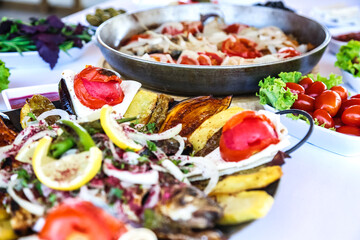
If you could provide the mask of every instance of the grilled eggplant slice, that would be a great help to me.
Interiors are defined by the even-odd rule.
[[[68,112],[70,114],[75,115],[75,112],[73,104],[71,100],[71,98],[69,90],[67,87],[65,80],[62,78],[59,83],[58,88],[60,100],[61,108]]]
[[[155,107],[157,102],[158,96],[157,94],[149,91],[141,90],[135,95],[135,96],[124,116],[125,118],[132,117],[138,117],[137,122],[142,124],[146,124],[149,120],[153,110]]]
[[[154,109],[152,114],[148,123],[154,123],[155,125],[155,132],[159,132],[158,131],[162,125],[166,118],[169,107],[169,104],[173,102],[174,100],[173,98],[169,96],[164,94],[160,94],[157,101],[155,109]]]
[[[0,120],[0,147],[8,145],[12,143],[17,135],[17,133],[8,127],[2,119],[1,117]]]
[[[213,115],[226,109],[231,105],[232,96],[228,96],[222,99],[218,99],[211,96],[202,96],[200,97],[192,98],[181,102],[169,111],[164,123],[162,125],[159,132],[163,132],[181,123],[182,125],[182,130],[179,134],[183,137],[188,137],[206,120]]]

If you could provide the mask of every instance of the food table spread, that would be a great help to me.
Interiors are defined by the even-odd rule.
[[[291,154],[291,159],[288,159],[283,168],[284,175],[281,180],[275,196],[275,202],[270,212],[265,218],[254,221],[237,230],[230,239],[356,239],[360,239],[360,232],[358,225],[360,218],[360,208],[358,204],[360,193],[357,180],[360,174],[360,156],[350,157],[344,157],[307,143]],[[78,72],[86,65],[98,65],[102,60],[102,54],[94,43],[85,49],[84,55],[75,61],[64,65],[57,66],[51,71],[47,68],[29,68],[25,70],[22,67],[11,69],[10,88],[38,85],[42,84],[57,83],[64,69],[71,69]],[[332,73],[340,74],[340,70],[334,67],[335,56],[327,50],[317,67],[317,71],[326,76]],[[111,1],[100,4],[101,7],[120,6],[129,11],[133,11],[153,6],[142,1],[138,2],[120,1]],[[94,11],[95,7],[74,14],[65,18],[65,21],[85,23],[85,15]],[[306,10],[304,6],[298,6],[291,0],[288,5],[301,10]],[[0,109],[5,109],[4,101],[0,100]],[[291,137],[290,141],[294,144],[299,140]],[[356,4],[356,1],[347,1],[351,4]],[[165,4],[162,0],[158,4]],[[347,144],[340,141],[339,144]],[[139,7],[140,2],[143,4]]]

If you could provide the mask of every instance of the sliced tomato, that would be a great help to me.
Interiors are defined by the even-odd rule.
[[[233,23],[235,24],[228,25],[224,30],[227,34],[237,34],[244,29],[248,28],[249,26],[249,25],[237,23]]]
[[[122,102],[124,97],[124,94],[121,88],[121,82],[123,81],[112,72],[108,70],[92,66],[88,66],[78,74],[75,76],[74,83],[74,88],[75,94],[81,103],[91,109],[98,109],[107,104],[113,106]]]
[[[302,54],[294,48],[292,47],[286,47],[282,48],[277,52],[281,54],[283,58],[288,58],[298,56]]]
[[[200,65],[210,65],[211,67],[212,63],[210,57],[204,54],[199,54],[199,55],[198,59],[197,59]]]
[[[150,35],[148,34],[136,34],[132,36],[124,45],[126,45],[132,42],[137,41],[140,39],[138,38],[146,39],[150,38]]]
[[[257,44],[256,43],[244,38],[238,38],[237,36],[233,35],[230,37],[222,43],[222,52],[230,56],[237,56],[245,58],[254,58],[261,57],[262,55],[256,48]]]
[[[153,53],[155,54],[149,54],[150,57],[155,60],[159,62],[168,63],[175,63],[175,62],[169,54]]]
[[[201,33],[203,30],[203,25],[201,21],[193,21],[189,22],[182,22],[182,23],[184,27],[184,32],[188,33],[192,33],[190,34],[195,35],[197,33]]]
[[[117,240],[123,233],[127,232],[127,228],[123,223],[101,209],[93,205],[92,203],[76,199],[68,199],[53,210],[46,216],[45,223],[39,235],[39,239],[54,240],[83,239],[92,240],[102,239],[105,240]]]
[[[184,26],[182,29],[178,29],[172,26],[165,26],[162,30],[161,34],[162,33],[163,34],[167,34],[173,36],[175,36],[183,33],[184,31]]]
[[[200,65],[199,61],[196,59],[187,55],[181,55],[177,62],[179,64],[194,65]]]
[[[264,115],[255,113],[254,111],[244,111],[229,119],[223,128],[220,140],[220,152],[222,157],[225,161],[236,162],[246,159],[265,148],[271,144],[275,144],[280,141],[274,126],[272,122]]]
[[[222,61],[223,63],[223,58],[216,53],[212,52],[205,52],[205,56],[206,54],[209,58],[210,57],[212,65],[221,65]]]

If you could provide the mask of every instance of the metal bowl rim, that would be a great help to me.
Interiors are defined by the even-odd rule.
[[[308,56],[320,51],[328,45],[331,39],[331,35],[329,30],[322,24],[314,20],[295,13],[291,13],[297,15],[308,20],[309,21],[317,23],[325,33],[325,39],[320,45],[306,53],[299,56],[294,57],[287,59],[265,63],[250,64],[242,65],[217,66],[195,65],[174,64],[170,63],[165,63],[159,62],[143,59],[139,57],[130,55],[119,51],[111,47],[104,42],[100,37],[100,33],[104,27],[117,19],[123,17],[151,11],[155,11],[160,9],[186,6],[188,5],[179,5],[171,6],[152,8],[147,10],[143,10],[130,13],[127,13],[117,16],[106,21],[99,26],[96,31],[95,37],[98,43],[109,50],[125,58],[132,60],[141,62],[147,64],[168,67],[172,67],[182,69],[203,69],[207,70],[224,69],[244,69],[268,66],[294,61]],[[263,6],[252,6],[233,4],[221,4],[222,5],[227,5],[236,7],[240,6],[252,8],[266,8]],[[219,4],[207,3],[199,3],[196,5],[219,5]],[[281,9],[271,9],[277,11],[286,11]]]

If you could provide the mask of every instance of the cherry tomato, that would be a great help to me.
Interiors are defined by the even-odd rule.
[[[305,93],[305,89],[300,85],[296,83],[292,82],[287,82],[286,84],[286,88],[289,88],[292,93],[296,94]]]
[[[360,94],[357,94],[350,97],[353,99],[354,98],[359,98],[360,100]]]
[[[263,114],[258,114],[253,111],[244,111],[229,119],[223,128],[220,140],[220,151],[222,158],[226,161],[237,162],[248,158],[254,154],[262,150],[271,144],[276,144],[280,141],[274,126],[272,122]]]
[[[244,29],[249,27],[250,26],[243,24],[235,23],[230,25],[229,25],[223,30],[228,34],[237,34]]]
[[[299,95],[298,93],[298,98],[294,103],[292,106],[293,109],[298,109],[303,110],[309,112],[313,112],[314,110],[315,98],[309,96],[305,94],[300,93]]]
[[[340,128],[338,127],[344,126],[344,124],[341,120],[341,118],[337,117],[335,117],[333,118],[334,122],[334,127],[336,128]]]
[[[314,111],[313,116],[313,117],[315,120],[316,118],[320,125],[326,124],[323,126],[326,128],[330,128],[334,127],[335,124],[334,121],[328,112],[322,109],[318,109]]]
[[[155,60],[159,62],[168,63],[175,63],[171,56],[168,54],[155,53],[153,54],[149,54],[150,57]]]
[[[353,126],[343,125],[345,126],[342,126],[336,129],[336,131],[344,134],[352,135],[356,136],[360,136],[360,128]]]
[[[338,113],[338,116],[341,117],[343,112],[345,111],[343,110],[345,110],[351,106],[358,105],[360,105],[360,99],[358,98],[351,98],[343,102],[342,103]]]
[[[341,119],[345,125],[360,127],[360,105],[355,105],[347,108],[342,114]]]
[[[182,57],[181,55],[177,62],[179,64],[194,65],[200,65],[199,61],[196,59],[186,55],[182,55]]]
[[[204,54],[200,54],[197,60],[198,60],[199,64],[202,65],[210,65],[210,66],[212,65],[210,57]]]
[[[108,70],[101,68],[90,66],[88,66],[75,76],[74,81],[74,88],[75,94],[81,103],[86,106],[92,109],[98,109],[107,104],[113,106],[123,102],[124,94],[121,88],[120,84],[122,80],[112,72]]]
[[[237,36],[233,35],[230,37],[222,43],[222,52],[223,52],[230,56],[237,56],[245,58],[254,58],[262,56],[262,54],[257,50],[256,49],[257,44],[256,43],[244,38],[238,38]]]
[[[327,89],[326,85],[322,82],[318,81],[316,81],[307,88],[305,92],[308,95],[315,98],[321,94],[321,93]]]
[[[292,47],[286,47],[282,48],[277,52],[281,54],[283,58],[288,58],[297,56],[301,55],[301,53]]]
[[[127,230],[124,224],[100,208],[96,207],[92,203],[75,199],[68,199],[53,210],[46,216],[45,223],[39,235],[39,239],[55,240],[78,239],[83,239],[94,240],[98,239],[111,240],[117,240],[121,235],[127,231]]]
[[[340,96],[342,101],[345,101],[348,97],[348,93],[347,89],[341,86],[335,86],[330,89],[331,90],[337,92]]]
[[[305,90],[311,85],[315,82],[310,78],[309,77],[302,79],[299,83],[300,85],[304,87]]]
[[[341,105],[341,99],[340,95],[336,92],[331,90],[326,90],[320,94],[315,100],[315,109],[323,109],[327,111],[333,117],[336,115]]]

